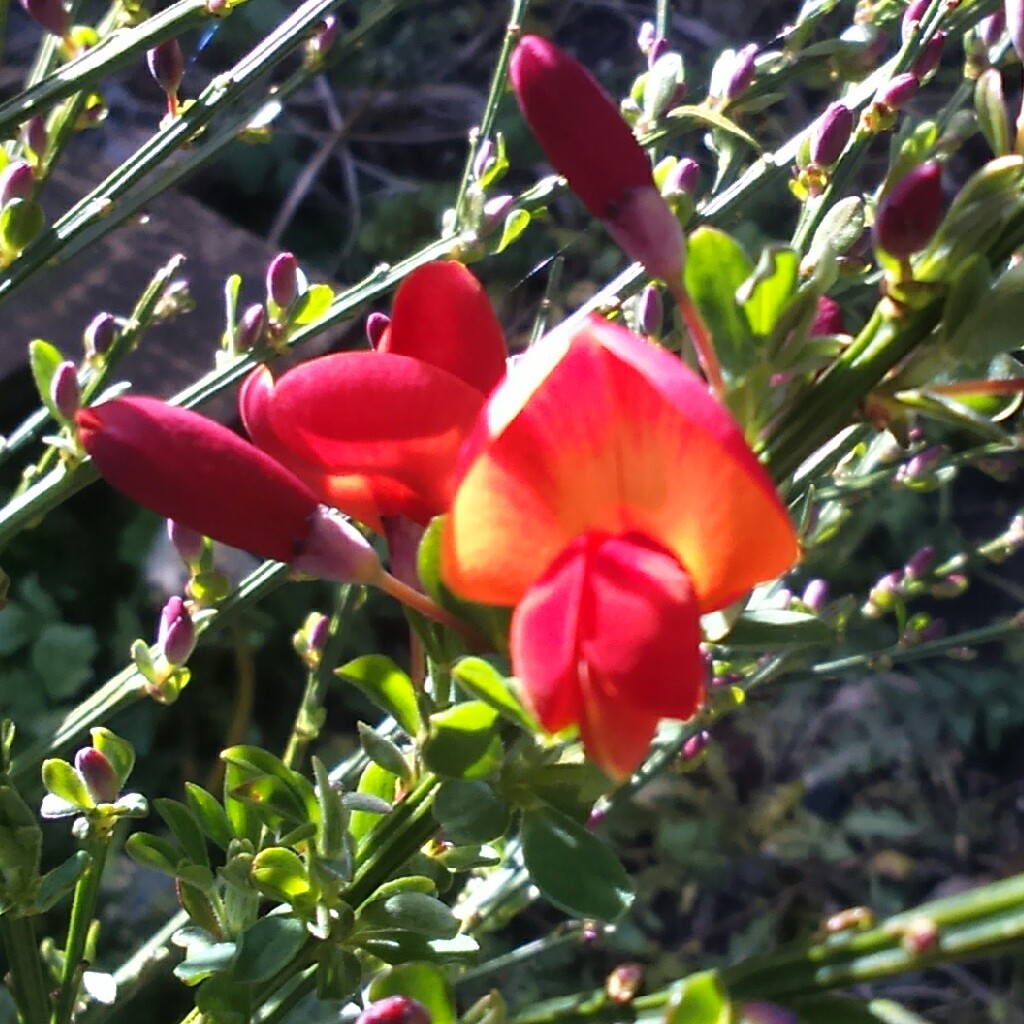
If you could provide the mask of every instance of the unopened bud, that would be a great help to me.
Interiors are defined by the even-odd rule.
[[[606,229],[627,256],[643,265],[650,275],[674,286],[681,280],[685,261],[685,241],[679,221],[664,199],[653,186],[634,189],[627,194],[619,205],[603,222]]]
[[[874,102],[889,111],[893,112],[899,110],[909,102],[916,94],[920,85],[920,81],[916,75],[911,72],[906,72],[895,76],[879,89]]]
[[[70,361],[63,361],[58,366],[50,379],[50,399],[60,416],[65,420],[69,421],[73,419],[80,406],[80,391],[75,364]]]
[[[809,337],[817,337],[839,335],[847,333],[841,308],[835,300],[828,296],[820,296],[817,302],[815,315],[811,325]]]
[[[376,349],[380,344],[386,330],[389,328],[391,321],[390,317],[381,312],[376,311],[369,314],[366,319],[365,330],[368,341],[372,348]]]
[[[804,590],[801,599],[804,606],[809,610],[815,613],[820,613],[827,603],[829,588],[828,582],[818,577],[809,581]]]
[[[947,454],[946,448],[941,445],[933,445],[915,454],[902,465],[897,472],[895,477],[896,483],[907,484],[929,477],[933,474]]]
[[[922,19],[931,5],[932,0],[911,0],[904,12],[901,24],[901,34],[903,42],[905,43]]]
[[[668,40],[663,37],[659,37],[652,44],[647,54],[648,68],[652,68],[663,55],[667,52],[669,47]],[[681,82],[680,89],[685,93],[685,87]]]
[[[151,76],[169,97],[176,96],[181,84],[185,68],[183,52],[176,38],[166,40],[147,52],[146,59]]]
[[[909,580],[917,580],[923,577],[934,560],[935,552],[934,548],[930,545],[919,548],[911,557],[903,568],[904,577]]]
[[[103,356],[110,348],[117,336],[118,330],[116,320],[110,313],[102,312],[96,315],[87,327],[84,333],[84,345],[87,356],[91,358]]]
[[[662,192],[667,196],[680,195],[686,195],[692,198],[696,193],[700,176],[700,167],[696,161],[687,157],[682,157],[666,176]]]
[[[260,304],[253,304],[245,310],[235,332],[235,351],[237,355],[246,352],[255,346],[262,336],[266,318],[266,312],[264,306]]]
[[[607,816],[607,804],[600,804],[594,806],[589,813],[586,825],[587,830],[591,832],[597,831],[603,824]]]
[[[656,27],[652,21],[647,20],[642,23],[638,33],[636,42],[641,54],[646,56],[658,38]]]
[[[712,96],[729,101],[737,99],[745,92],[752,82],[755,74],[755,57],[758,51],[757,45],[750,43],[739,51],[725,50],[712,69],[710,91]]]
[[[877,209],[874,227],[874,237],[877,246],[898,259],[904,259],[923,248],[934,235],[942,219],[943,203],[941,180],[941,169],[938,163],[932,161],[914,167],[884,195]]]
[[[298,266],[296,257],[290,252],[282,252],[273,259],[269,265],[266,274],[266,285],[267,295],[274,304],[281,309],[288,309],[298,296]]]
[[[951,599],[961,596],[969,588],[969,579],[961,573],[952,573],[944,579],[939,580],[929,588],[929,594],[938,599]]]
[[[1006,27],[1006,17],[1005,12],[1000,10],[980,20],[975,28],[979,39],[986,47],[991,48],[998,44]]]
[[[190,566],[198,563],[203,553],[205,545],[202,534],[171,519],[167,519],[167,532],[169,541],[184,563]]]
[[[931,37],[910,71],[919,79],[923,81],[938,67],[943,51],[946,37],[946,33],[941,31],[936,33]]]
[[[740,1007],[738,1024],[798,1024],[799,1019],[794,1012],[777,1004],[760,1000],[744,1002]]]
[[[54,35],[62,38],[68,35],[70,26],[68,14],[61,0],[21,0],[21,6],[42,28]]]
[[[79,749],[74,758],[75,770],[81,778],[93,800],[98,804],[104,803],[109,804],[117,800],[119,787],[116,773],[107,757],[99,750],[92,747]]]
[[[483,209],[483,219],[481,225],[481,232],[486,235],[500,226],[504,225],[509,212],[515,204],[515,197],[508,194],[502,194],[490,198],[485,201]]]
[[[473,179],[480,182],[493,162],[495,158],[495,147],[493,142],[489,137],[480,144],[475,155],[473,163]]]
[[[637,995],[643,982],[644,973],[642,965],[635,963],[625,963],[616,966],[606,978],[605,991],[610,1000],[621,1005],[630,1003]]]
[[[332,46],[337,36],[338,24],[336,16],[330,15],[317,25],[311,38],[307,41],[306,52],[310,58],[318,61],[323,59]]]
[[[321,653],[328,640],[330,628],[330,621],[329,617],[320,613],[315,613],[311,617],[312,621],[307,623],[308,639],[310,649]]]
[[[882,577],[874,584],[869,593],[867,602],[862,610],[863,614],[870,618],[878,618],[895,607],[901,594],[902,572],[891,572]]]
[[[40,114],[33,117],[22,126],[22,140],[26,147],[34,154],[37,159],[41,158],[45,152],[48,141],[48,136],[44,119]]]
[[[692,761],[699,757],[706,749],[710,741],[710,733],[706,730],[701,730],[688,738],[684,743],[681,751],[681,755],[684,761]]]
[[[157,645],[168,663],[172,665],[180,665],[187,661],[195,647],[196,637],[194,624],[183,599],[178,596],[171,596],[162,611],[157,640]]]
[[[35,188],[35,174],[31,165],[26,161],[19,160],[8,164],[0,175],[0,209],[15,199],[27,200],[32,198]]]
[[[1004,8],[1006,27],[1009,33],[1012,45],[1019,59],[1024,63],[1024,0],[1005,0]]]
[[[432,1018],[426,1007],[417,1000],[404,996],[396,995],[371,1003],[356,1019],[355,1024],[432,1024]]]
[[[938,947],[941,935],[939,927],[936,921],[928,917],[921,916],[913,918],[902,927],[901,943],[905,951],[914,956],[922,956],[933,951]]]
[[[290,565],[299,572],[334,582],[374,583],[380,579],[383,569],[379,557],[371,544],[356,528],[333,509],[320,504],[310,520],[310,528],[299,553],[291,560]]]
[[[637,324],[641,333],[651,336],[657,336],[661,330],[663,318],[663,311],[661,295],[659,289],[651,284],[644,288],[639,297],[637,307]]]
[[[835,163],[847,145],[854,126],[854,114],[843,102],[834,102],[829,105],[816,123],[812,131],[809,151],[811,162],[826,167]]]

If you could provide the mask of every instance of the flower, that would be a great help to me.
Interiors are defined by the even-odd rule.
[[[553,333],[528,352],[491,397],[460,458],[457,492],[443,534],[442,571],[448,586],[468,600],[515,607],[510,642],[513,667],[540,722],[551,732],[577,724],[588,755],[612,777],[623,778],[641,762],[661,717],[687,719],[703,700],[705,668],[699,652],[699,615],[727,606],[760,581],[777,576],[794,562],[798,552],[794,529],[768,475],[748,447],[738,426],[701,380],[674,357],[622,327],[593,316],[578,327]]]
[[[319,499],[302,481],[263,452],[218,423],[193,412],[149,397],[123,397],[77,411],[75,418],[79,440],[107,481],[139,504],[187,528],[262,557],[289,563],[300,571],[340,581],[377,582],[382,570],[378,557],[363,536],[320,504]]]
[[[874,238],[878,247],[897,259],[904,259],[924,248],[938,229],[943,213],[943,197],[940,165],[933,161],[914,166],[884,194],[877,207],[874,225]]]
[[[259,368],[245,382],[239,399],[243,422],[256,445],[298,475],[322,500],[382,532],[384,517],[405,516],[422,525],[447,508],[452,495],[458,449],[472,428],[487,395],[504,374],[506,351],[502,331],[482,286],[466,267],[456,262],[430,263],[411,273],[396,292],[391,322],[383,328],[376,352],[344,352],[313,359],[288,371],[275,384],[267,367]]]
[[[629,257],[642,263],[649,273],[678,288],[682,275],[685,247],[680,224],[655,186],[650,162],[610,97],[586,68],[548,41],[528,34],[521,39],[510,61],[510,77],[524,118],[551,163],[593,215],[603,221],[607,230]]]

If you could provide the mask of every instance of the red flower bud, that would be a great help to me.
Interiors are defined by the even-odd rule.
[[[941,168],[937,162],[928,162],[912,169],[885,194],[878,206],[874,227],[874,237],[877,246],[897,259],[904,259],[923,248],[930,241],[941,221],[943,210],[943,197],[941,183]]]
[[[79,749],[74,758],[74,768],[84,783],[89,794],[96,803],[112,803],[117,800],[119,788],[117,776],[108,758],[99,750],[92,747]]]
[[[91,358],[102,356],[107,352],[117,336],[118,330],[116,320],[110,313],[102,312],[96,315],[87,327],[84,333],[84,345],[87,356]]]
[[[815,316],[810,329],[809,336],[814,337],[837,335],[847,333],[843,320],[841,308],[835,300],[827,296],[821,296],[818,300]]]
[[[536,36],[524,36],[518,45],[510,63],[510,76],[523,115],[551,163],[592,214],[602,220],[618,244],[653,275],[673,282],[681,278],[685,247],[679,223],[655,187],[650,162],[610,97],[583,66],[547,41]]]
[[[253,304],[246,309],[237,327],[235,337],[235,353],[239,354],[249,351],[259,340],[262,334],[266,318],[266,312],[264,306],[260,304]]]
[[[180,665],[187,661],[195,647],[196,641],[195,627],[186,605],[181,597],[175,595],[170,598],[162,610],[157,639],[158,648],[170,665]]]
[[[54,372],[50,382],[50,398],[59,415],[66,420],[72,419],[79,408],[80,398],[80,391],[75,364],[69,361],[63,361]]]
[[[395,995],[371,1003],[356,1019],[355,1024],[431,1024],[432,1020],[430,1013],[424,1005],[416,1000],[405,996]]]
[[[700,165],[690,157],[682,157],[666,176],[664,187],[665,195],[685,195],[693,197],[697,191],[700,175]]]
[[[275,257],[268,266],[266,277],[266,288],[268,297],[281,309],[287,309],[295,300],[298,294],[298,265],[295,255],[289,252],[282,252]]]
[[[369,314],[366,319],[365,328],[366,336],[371,348],[377,349],[385,332],[391,324],[391,319],[388,315],[378,311]]]
[[[812,130],[809,151],[810,159],[816,164],[827,167],[836,162],[845,148],[853,130],[854,118],[852,111],[842,102],[835,102],[830,104],[815,124]]]
[[[940,31],[935,33],[928,42],[911,69],[912,73],[920,80],[924,79],[934,71],[940,62],[946,37],[946,33]]]
[[[875,98],[875,102],[893,111],[901,109],[916,95],[920,85],[920,79],[910,71],[896,76],[880,88]]]
[[[196,413],[147,397],[123,397],[77,412],[79,438],[106,480],[138,503],[201,534],[266,558],[295,563],[303,572],[314,572],[329,559],[331,539],[345,544],[354,572],[372,572],[373,551],[363,539],[343,538],[324,522],[326,516],[312,490],[276,461],[223,426]],[[339,556],[330,563],[335,569],[345,560]]]
[[[901,24],[901,35],[904,42],[908,39],[915,26],[919,24],[931,5],[932,0],[911,0],[904,12]]]
[[[21,0],[22,7],[42,28],[56,36],[63,37],[68,34],[70,26],[68,14],[61,0]]]
[[[721,73],[721,98],[731,101],[740,97],[749,87],[753,80],[755,72],[755,58],[758,51],[757,45],[751,43],[734,53],[724,61]]]
[[[33,197],[35,185],[35,175],[32,167],[27,161],[14,161],[6,166],[0,176],[0,209],[15,199],[29,200]]]
[[[185,67],[183,52],[176,38],[166,40],[147,52],[146,59],[151,76],[169,97],[176,96],[182,81]]]
[[[22,126],[22,138],[24,143],[36,156],[41,158],[47,148],[48,137],[45,124],[45,120],[40,114],[33,117]]]
[[[1006,27],[1006,11],[997,11],[978,22],[976,29],[979,38],[986,47],[991,48],[999,42]],[[1022,7],[1018,2],[1017,7]]]

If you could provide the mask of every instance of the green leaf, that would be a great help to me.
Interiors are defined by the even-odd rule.
[[[394,799],[397,781],[396,777],[372,761],[362,772],[358,787],[358,793],[380,800],[390,810],[391,803]],[[352,810],[349,829],[353,839],[357,842],[366,836],[380,820],[381,813],[363,809]]]
[[[392,996],[399,995],[419,1001],[427,1009],[432,1024],[455,1024],[456,1016],[453,987],[447,972],[430,963],[407,963],[390,969],[377,975],[370,984],[368,992],[368,1002],[374,1002]]]
[[[761,152],[761,147],[755,139],[731,120],[720,113],[704,105],[682,105],[668,112],[667,117],[681,121],[686,125],[691,125],[696,128],[712,128],[717,129],[736,139],[741,140],[757,152]],[[673,125],[673,131],[677,130]]]
[[[306,325],[321,319],[329,309],[334,297],[333,291],[329,285],[321,283],[310,286],[297,300],[293,311],[289,319],[293,325]]]
[[[203,981],[195,996],[196,1007],[204,1024],[249,1024],[253,1017],[252,996],[253,990],[251,986],[235,983],[228,973],[218,973]]]
[[[305,924],[295,917],[275,914],[260,919],[241,934],[233,965],[233,979],[245,983],[260,983],[268,980],[288,966],[295,958],[305,945],[308,935]]]
[[[441,963],[455,962],[459,963],[475,960],[479,952],[479,944],[470,936],[463,933],[450,940],[432,939],[407,931],[377,932],[366,936],[361,942],[362,949],[388,964],[395,964],[417,961]]]
[[[0,657],[6,657],[30,643],[37,633],[39,624],[34,614],[18,603],[12,601],[0,613]]]
[[[195,945],[190,948],[187,958],[175,967],[173,971],[174,975],[186,985],[195,985],[214,974],[226,970],[232,962],[236,948],[234,942],[212,942],[205,945]]]
[[[686,288],[707,324],[723,368],[733,376],[741,376],[754,362],[749,325],[744,312],[737,300],[737,292],[751,275],[753,268],[739,243],[724,232],[714,228],[703,226],[696,229],[689,237],[684,279]]]
[[[554,809],[542,807],[523,812],[521,833],[524,861],[533,881],[548,900],[572,916],[611,921],[621,916],[631,904],[633,897],[631,883],[622,866],[611,850],[581,824]]]
[[[138,863],[174,877],[178,877],[178,867],[182,860],[180,851],[168,841],[144,832],[137,832],[130,836],[125,843],[125,852]]]
[[[208,838],[221,849],[226,852],[234,837],[227,814],[223,807],[212,794],[196,784],[187,782],[185,786],[187,802],[200,827]]]
[[[90,732],[93,747],[101,752],[108,760],[116,776],[118,790],[123,789],[135,765],[135,751],[132,744],[118,736],[109,729],[102,727],[93,727]]]
[[[60,759],[45,759],[42,764],[42,780],[47,792],[68,804],[81,809],[88,809],[94,807],[95,803],[81,777],[70,763]]]
[[[55,868],[43,875],[33,901],[32,914],[44,914],[64,897],[70,893],[92,862],[92,858],[85,850],[80,850]]]
[[[51,397],[51,382],[56,369],[64,360],[63,355],[54,345],[43,339],[34,339],[28,345],[30,368],[40,399],[53,418],[59,421],[63,420],[53,403]]]
[[[508,679],[500,674],[489,662],[479,657],[465,657],[458,661],[452,671],[452,676],[458,685],[471,696],[490,705],[503,717],[531,733],[540,731],[539,724],[526,710],[510,688]]]
[[[209,867],[209,860],[205,840],[198,824],[188,808],[176,801],[164,798],[157,798],[154,802],[154,807],[177,841],[185,855],[192,863]]]
[[[361,908],[357,917],[358,928],[362,931],[401,930],[412,932],[433,938],[451,939],[458,934],[460,923],[448,906],[436,898],[425,893],[413,891],[397,893],[384,899],[374,900]]]
[[[842,829],[847,833],[866,838],[877,838],[889,840],[904,840],[923,831],[921,826],[905,817],[897,811],[892,809],[873,810],[869,808],[856,808],[842,819]]]
[[[501,237],[495,250],[496,254],[502,252],[515,242],[530,224],[532,217],[530,211],[520,208],[509,211],[504,223]]]
[[[974,92],[974,104],[979,127],[996,157],[1006,155],[1012,151],[1010,126],[1005,99],[1003,92],[1001,72],[995,68],[987,68],[976,80]]]
[[[415,737],[421,729],[422,720],[415,689],[411,680],[391,659],[381,655],[366,655],[350,662],[335,671],[335,675],[357,687],[369,699],[394,719],[409,736]]]
[[[1010,267],[962,320],[959,326],[946,340],[946,347],[954,357],[980,361],[988,360],[1000,353],[1009,352],[1022,346],[1021,325],[1024,321],[1024,263],[1017,263]]]
[[[278,758],[261,748],[249,745],[238,745],[223,751],[221,757],[227,765],[236,769],[235,782],[229,794],[235,799],[251,804],[259,817],[269,824],[275,824],[274,818],[279,817],[291,825],[300,824],[315,817],[318,812],[316,797],[311,783],[297,772],[290,769]]]
[[[394,743],[363,722],[357,722],[357,729],[362,747],[367,756],[387,771],[408,783],[412,776],[411,768],[401,751]]]
[[[50,623],[43,628],[33,644],[31,654],[31,663],[49,697],[56,702],[61,702],[73,696],[84,682],[89,680],[92,674],[91,664],[99,649],[94,630],[86,626],[75,626],[62,623]]]
[[[349,816],[344,806],[340,787],[332,786],[328,771],[322,761],[314,755],[311,759],[316,785],[317,798],[320,810],[320,828],[317,846],[318,851],[322,857],[331,860],[348,855],[351,851],[348,836],[348,826]]]
[[[739,297],[751,328],[755,334],[764,337],[772,333],[782,311],[795,293],[798,283],[799,258],[797,253],[788,247],[768,246],[763,251],[754,272],[740,288]]]
[[[939,326],[939,344],[945,346],[955,358],[971,357],[971,352],[958,352],[950,346],[950,339],[984,306],[991,286],[992,269],[986,257],[980,254],[972,254],[962,264],[948,289]],[[975,333],[969,327],[961,339],[961,344]]]
[[[665,1024],[732,1024],[732,1013],[729,1001],[716,973],[712,970],[693,975],[683,980],[670,1002],[665,1018]]]
[[[437,887],[434,880],[423,875],[414,875],[402,876],[384,883],[364,902],[364,906],[377,900],[382,900],[401,892],[417,892],[432,895],[436,893]]]
[[[294,851],[280,847],[270,847],[259,852],[253,859],[251,870],[251,877],[258,888],[267,895],[285,902],[294,903],[301,900],[309,894],[310,886],[306,869],[302,861]]]
[[[508,807],[498,796],[490,785],[483,781],[458,779],[445,782],[440,788],[435,799],[432,812],[448,839],[455,844],[480,844],[505,834],[511,817]]]
[[[496,772],[500,766],[503,748],[497,729],[499,717],[494,708],[480,701],[469,701],[431,715],[427,739],[423,745],[423,759],[430,769],[443,776],[471,779],[484,778]]]
[[[722,642],[732,648],[749,648],[759,651],[790,649],[798,647],[826,644],[834,639],[833,629],[814,615],[797,611],[765,609],[743,613]]]
[[[316,973],[316,984],[317,998],[322,1001],[346,1001],[356,993],[360,987],[362,979],[362,971],[359,959],[351,952],[332,943],[324,942],[319,943],[319,957]]]

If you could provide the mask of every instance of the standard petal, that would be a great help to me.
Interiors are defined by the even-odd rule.
[[[378,351],[413,357],[444,369],[487,396],[504,375],[507,353],[503,332],[483,286],[463,264],[453,261],[427,263],[414,271],[402,282],[394,298],[391,324],[383,336]]]
[[[795,561],[798,551],[793,527],[768,475],[747,446],[739,428],[698,377],[673,356],[620,327],[594,316],[570,334],[560,332],[534,346],[495,392],[461,456],[459,486],[445,533],[444,570],[449,586],[469,599],[514,605],[560,550],[581,534],[593,530],[618,535],[636,532],[658,541],[677,557],[692,581],[702,612],[724,607],[756,583],[777,576]]]
[[[225,427],[198,414],[152,398],[124,397],[78,411],[76,422],[80,439],[106,481],[141,505],[184,526],[222,542],[276,560],[290,562],[306,540],[318,501],[314,492],[270,456],[239,437]]]
[[[322,486],[337,507],[379,527],[380,517],[401,514],[422,523],[445,510],[450,501],[457,455],[462,441],[471,429],[483,402],[482,393],[446,371],[408,356],[373,353],[345,353],[313,359],[287,372],[271,390],[263,383],[248,386],[242,402],[247,424],[252,421],[256,441],[304,475],[312,467],[321,474]],[[350,497],[364,504],[371,495],[376,518],[367,519],[345,501]]]

